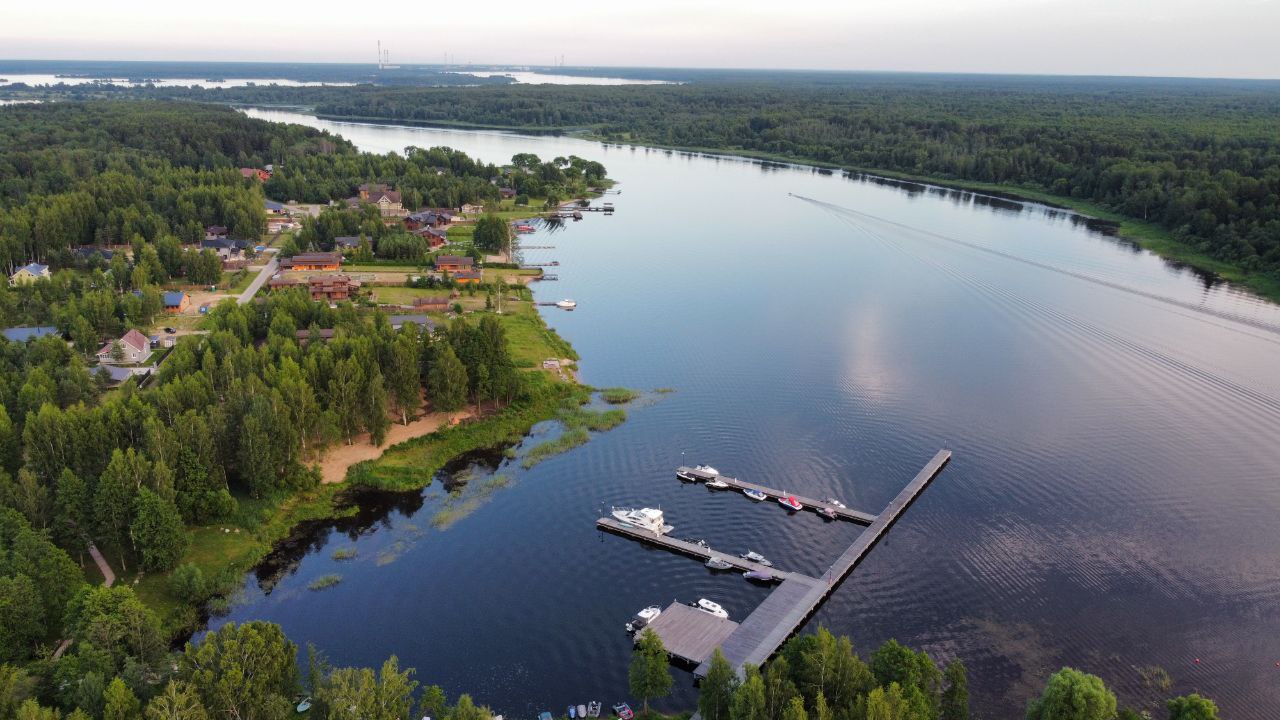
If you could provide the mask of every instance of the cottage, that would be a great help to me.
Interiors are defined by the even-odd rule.
[[[412,231],[416,231],[425,227],[438,227],[447,224],[452,221],[453,217],[452,213],[436,210],[424,210],[408,215],[405,219],[404,223],[407,230]]]
[[[356,236],[339,236],[334,238],[335,250],[341,252],[345,252],[358,249],[361,243],[361,238]]]
[[[272,234],[278,234],[286,230],[296,227],[292,219],[286,216],[272,217],[267,219],[267,231]]]
[[[462,214],[480,214],[484,212],[484,205],[480,204],[469,204],[463,204],[459,209]]]
[[[300,345],[305,345],[311,338],[311,331],[308,329],[300,329],[295,332],[295,338]],[[319,340],[326,341],[331,340],[335,334],[335,330],[331,328],[318,329],[317,335]]]
[[[451,275],[452,280],[459,284],[480,284],[482,281],[482,273],[478,271],[460,271]]]
[[[95,256],[100,257],[105,261],[110,261],[114,254],[113,250],[101,248],[97,246],[80,246],[73,249],[73,253],[77,259],[87,262],[92,262]]]
[[[96,372],[106,374],[108,379],[107,385],[111,387],[116,387],[124,383],[131,378],[138,378],[140,382],[148,376],[151,372],[151,368],[147,367],[141,368],[128,368],[103,365]]]
[[[243,167],[245,168],[240,168],[240,173],[244,179],[255,179],[259,182],[265,182],[270,179],[271,174],[264,169],[252,168]]]
[[[280,261],[280,268],[288,270],[311,271],[338,271],[342,258],[340,254],[331,252],[327,253],[302,253]]]
[[[299,287],[304,284],[302,280],[296,278],[274,277],[267,282],[268,289],[272,291]]]
[[[17,269],[11,276],[10,281],[10,286],[28,285],[44,279],[48,279],[51,275],[48,265],[35,263],[31,263]]]
[[[500,187],[499,192],[500,198],[505,199],[512,199],[517,196],[517,192],[514,188],[506,187]]]
[[[371,183],[359,185],[357,196],[348,200],[348,204],[357,205],[362,202],[366,202],[376,205],[382,215],[402,217],[406,214],[403,208],[402,195],[399,191],[392,190],[384,184]]]
[[[12,342],[23,342],[51,335],[56,335],[57,331],[56,327],[50,326],[32,326],[28,327],[19,327],[7,328],[0,332],[4,338]]]
[[[122,336],[118,341],[106,343],[96,354],[99,362],[105,364],[120,363],[129,364],[145,362],[151,356],[151,348],[149,340],[135,329]],[[112,355],[113,347],[118,343],[122,352],[121,360],[116,360]]]
[[[205,240],[209,241],[226,238],[228,234],[228,228],[224,226],[218,226],[209,226],[205,228]]]
[[[358,292],[361,286],[360,282],[346,275],[334,274],[308,277],[308,284],[313,300],[324,300],[332,302],[347,300]]]
[[[264,209],[268,215],[288,215],[288,208],[283,204],[278,202],[264,199]]]
[[[201,242],[200,246],[202,250],[208,249],[213,251],[225,260],[241,256],[246,253],[250,246],[250,241],[242,239],[231,239],[224,237],[220,238],[207,238]]]
[[[447,243],[447,236],[445,232],[434,227],[422,227],[413,231],[413,234],[420,236],[427,240],[430,248],[436,248],[441,247]]]
[[[164,311],[171,314],[179,314],[187,312],[190,306],[190,298],[185,292],[177,291],[170,291],[163,294]]]
[[[435,258],[435,266],[438,271],[443,272],[455,273],[465,271],[472,271],[474,264],[474,259],[470,257],[465,257],[453,255],[442,255]]]

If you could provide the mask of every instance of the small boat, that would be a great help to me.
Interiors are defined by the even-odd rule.
[[[749,488],[744,488],[742,492],[747,497],[755,501],[761,501],[767,499],[767,494],[762,491]]]
[[[575,705],[569,705],[568,708],[567,713],[570,720],[574,720],[578,717],[577,714]]]
[[[705,598],[701,598],[695,603],[691,605],[695,608],[719,618],[726,619],[729,617],[727,612],[720,604]]]
[[[631,720],[635,717],[633,712],[627,703],[623,702],[613,706],[613,710],[621,720]]]
[[[822,507],[817,510],[820,515],[829,520],[835,520],[839,517],[838,513],[834,508],[828,507]]]
[[[577,302],[571,299],[561,299],[554,304],[561,309],[571,309],[576,308]]]
[[[598,718],[600,715],[602,707],[600,702],[592,700],[588,704],[588,716],[594,718]]]
[[[683,538],[682,541],[688,543],[699,546],[705,548],[710,548],[709,543],[704,539],[687,538]]]
[[[804,507],[794,495],[787,495],[784,497],[779,497],[778,502],[789,510],[794,511],[801,511]]]
[[[538,720],[553,720],[552,714],[548,711],[541,711],[538,716]]]
[[[656,535],[662,535],[671,531],[674,527],[664,524],[663,512],[659,509],[649,508],[625,508],[613,507],[610,512],[616,519],[628,525],[652,532]]]
[[[633,633],[639,631],[650,623],[662,613],[661,608],[655,605],[647,607],[638,612],[633,619],[626,624],[627,631]]]
[[[756,571],[752,570],[743,574],[744,578],[750,581],[766,583],[771,583],[775,581],[776,577],[773,573],[764,571]]]
[[[697,476],[687,471],[682,471],[678,470],[676,473],[677,478],[684,482],[696,483],[701,479]]]
[[[312,706],[312,702],[310,697],[304,697],[296,704],[296,713],[306,713]]]
[[[847,509],[847,506],[840,501],[834,498],[828,498],[824,501],[829,505],[842,509]]]
[[[579,704],[577,707],[577,718],[587,718],[587,709],[585,705]]]
[[[773,563],[762,555],[753,551],[749,551],[739,556],[742,558],[751,562],[767,567],[772,567]]]
[[[717,476],[721,474],[717,469],[712,466],[706,465],[697,465],[695,469],[700,471],[706,473]]]
[[[730,486],[725,482],[717,477],[706,481],[705,485],[707,488],[715,490],[726,489]]]
[[[729,570],[734,567],[732,564],[722,559],[713,557],[706,561],[705,566],[709,569],[717,571]]]

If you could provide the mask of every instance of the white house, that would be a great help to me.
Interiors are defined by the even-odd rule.
[[[48,266],[36,263],[31,263],[17,269],[11,276],[10,281],[11,286],[25,285],[30,284],[42,279],[47,279],[51,276]]]

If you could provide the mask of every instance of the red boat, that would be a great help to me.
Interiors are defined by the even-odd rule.
[[[613,709],[617,715],[621,720],[631,720],[635,717],[633,712],[627,703],[623,702],[613,706]]]
[[[804,506],[798,500],[794,495],[786,495],[788,496],[778,498],[778,502],[783,506],[790,510],[795,511],[803,510]]]

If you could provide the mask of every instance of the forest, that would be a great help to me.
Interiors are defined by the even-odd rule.
[[[1184,247],[1249,274],[1280,280],[1280,147],[1273,122],[1280,113],[1280,83],[1257,81],[831,73],[723,73],[682,85],[634,86],[509,86],[460,88],[390,88],[365,85],[341,88],[240,88],[228,90],[116,90],[217,102],[310,105],[321,116],[518,129],[537,132],[581,131],[610,141],[744,153],[859,170],[890,172],[959,183],[982,183],[1086,202],[1159,227]]]

